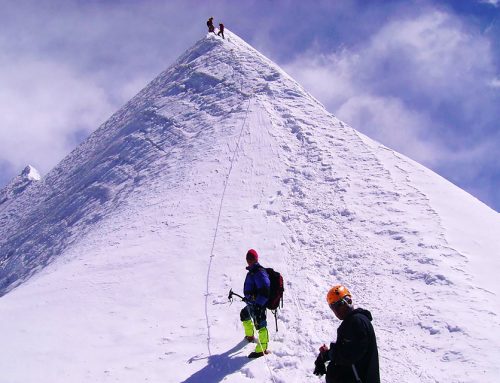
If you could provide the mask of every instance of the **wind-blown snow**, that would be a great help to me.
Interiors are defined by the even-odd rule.
[[[494,382],[500,373],[500,329],[497,273],[500,223],[497,213],[428,169],[370,139],[333,117],[287,74],[228,30],[226,41],[208,34],[111,118],[46,177],[32,185],[0,209],[0,309],[0,336],[5,352],[0,360],[3,382],[47,382],[295,382],[318,381],[311,372],[319,345],[334,340],[338,323],[325,303],[326,292],[335,283],[345,283],[354,295],[355,304],[371,310],[378,339],[382,382]],[[245,357],[255,345],[245,345],[239,317],[241,302],[227,303],[228,289],[241,290],[245,274],[245,252],[249,247],[259,250],[261,262],[282,272],[286,281],[285,306],[279,317],[279,332],[275,333],[273,319],[269,314],[271,355],[251,361]]]

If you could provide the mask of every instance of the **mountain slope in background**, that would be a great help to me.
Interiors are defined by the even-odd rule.
[[[210,35],[198,42],[171,67],[153,81],[44,178],[11,200],[0,212],[0,336],[7,352],[0,361],[3,378],[10,382],[152,381],[157,382],[305,382],[313,379],[313,362],[320,344],[334,340],[338,323],[325,303],[326,292],[335,283],[345,283],[353,293],[355,304],[371,310],[378,339],[383,382],[494,382],[500,371],[497,362],[500,355],[498,285],[495,273],[499,265],[499,214],[426,168],[377,143],[337,120],[281,69],[229,31],[226,41]],[[282,272],[286,281],[285,302],[277,334],[269,317],[272,355],[251,362],[246,357],[253,347],[241,343],[240,303],[227,303],[229,287],[240,291],[245,274],[245,253],[250,246],[259,250],[261,262]]]
[[[20,174],[12,179],[5,187],[0,190],[0,210],[6,209],[9,203],[20,195],[35,182],[41,179],[40,175],[36,169],[32,166],[28,165]]]

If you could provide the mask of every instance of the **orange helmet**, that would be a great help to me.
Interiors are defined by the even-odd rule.
[[[350,299],[352,297],[350,292],[349,291],[345,286],[341,285],[336,285],[330,289],[327,295],[326,299],[328,303],[330,306],[340,301],[342,301],[347,295]]]

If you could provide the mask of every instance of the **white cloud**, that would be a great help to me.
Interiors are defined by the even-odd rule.
[[[39,62],[17,58],[15,67],[8,63],[0,63],[0,127],[0,154],[1,160],[9,163],[16,171],[22,169],[28,162],[36,166],[42,173],[46,172],[74,148],[74,135],[79,131],[89,132],[90,128],[95,129],[113,110],[104,91],[90,79],[75,73],[68,68],[57,63],[47,61]]]
[[[490,4],[494,6],[500,6],[500,0],[480,0],[481,3]]]
[[[489,85],[494,88],[500,88],[500,78],[494,78],[494,79],[490,81]]]
[[[383,69],[381,65],[397,65],[398,70],[405,68],[408,72],[401,74],[409,77],[404,81],[425,91],[432,91],[435,96],[448,97],[453,92],[459,93],[465,83],[475,82],[485,69],[492,68],[492,56],[488,40],[478,35],[471,34],[466,31],[457,19],[443,12],[433,11],[411,20],[394,21],[386,26],[371,40],[370,44],[363,53],[365,57],[375,63],[375,70]],[[393,74],[388,72],[389,77]],[[439,93],[435,93],[436,88]]]
[[[448,161],[453,161],[463,151],[463,156],[469,158],[471,146],[481,148],[481,142],[469,142],[465,145],[451,137],[466,136],[481,128],[481,117],[487,107],[481,96],[485,81],[494,71],[489,43],[485,38],[467,32],[456,18],[442,12],[429,10],[410,19],[394,20],[383,27],[364,45],[355,49],[347,49],[327,55],[314,51],[306,52],[284,68],[340,118],[371,137],[429,166],[436,168]],[[477,121],[475,125],[465,126],[468,119]],[[458,118],[462,119],[463,127],[455,123]],[[450,105],[456,108],[450,116]],[[476,151],[474,157],[480,156]]]

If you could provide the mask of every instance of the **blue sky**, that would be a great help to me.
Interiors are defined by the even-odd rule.
[[[205,20],[213,16],[280,65],[325,105],[328,110],[358,130],[427,166],[499,211],[500,201],[500,0],[456,0],[444,1],[398,0],[336,0],[310,2],[277,0],[241,1],[10,1],[0,0],[0,185],[4,185],[29,162],[45,174],[115,111],[206,33]]]

